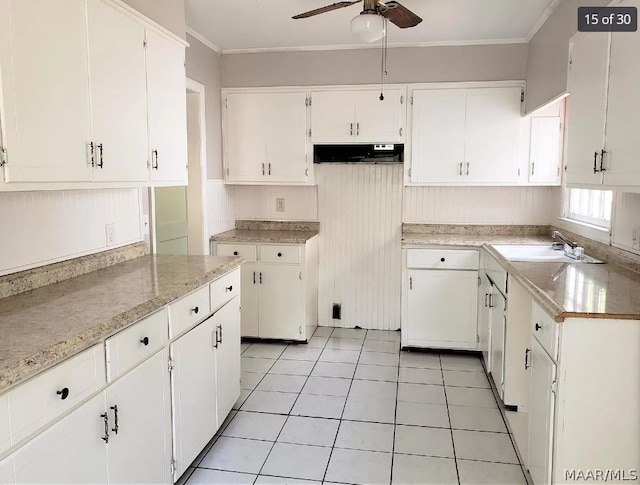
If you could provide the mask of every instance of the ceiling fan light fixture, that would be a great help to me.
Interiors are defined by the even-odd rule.
[[[369,12],[365,11],[353,18],[351,22],[351,33],[363,41],[369,43],[379,40],[384,36],[384,18],[377,13]]]

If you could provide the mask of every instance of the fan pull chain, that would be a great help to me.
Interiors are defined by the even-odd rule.
[[[387,55],[388,51],[387,28],[387,21],[386,17],[382,17],[383,21],[383,35],[381,47],[382,47],[381,58],[381,92],[379,98],[380,102],[384,100],[384,93],[383,95],[384,87],[384,77],[387,76]]]

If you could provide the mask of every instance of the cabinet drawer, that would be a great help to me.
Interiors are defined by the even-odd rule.
[[[532,307],[531,329],[532,333],[540,343],[545,350],[553,360],[557,360],[558,344],[558,330],[559,324],[551,317],[534,301]]]
[[[210,308],[211,312],[215,312],[227,302],[240,293],[240,269],[237,269],[229,273],[210,283],[210,300],[211,304]]]
[[[66,412],[104,386],[106,382],[105,373],[105,357],[103,344],[99,344],[71,358],[21,385],[8,393],[8,401],[10,412],[11,442],[15,444],[35,432]]]
[[[107,369],[107,377],[110,381],[125,373],[143,360],[154,353],[167,342],[167,309],[162,309],[109,338],[106,341]]]
[[[221,256],[238,256],[243,257],[246,261],[251,262],[255,262],[257,259],[257,254],[256,245],[252,244],[238,244],[216,243],[216,255]]]
[[[169,333],[171,339],[193,326],[207,317],[210,313],[209,290],[209,286],[206,285],[189,294],[177,301],[169,305]]]
[[[407,268],[414,268],[445,269],[467,269],[471,270],[479,268],[479,252],[475,250],[423,249],[407,249]]]
[[[296,245],[292,246],[274,245],[260,245],[260,261],[265,262],[300,263],[300,246]]]

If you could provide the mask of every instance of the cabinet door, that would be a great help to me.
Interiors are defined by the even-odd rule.
[[[230,183],[237,182],[254,182],[266,180],[267,168],[266,150],[267,142],[267,120],[268,100],[263,93],[229,93],[226,99],[226,143],[225,148],[227,172],[226,181]]]
[[[0,66],[3,101],[3,142],[7,151],[8,163],[5,167],[5,179],[10,182],[75,182],[92,180],[92,169],[88,159],[88,145],[91,140],[91,129],[87,56],[85,5],[84,0],[1,0],[0,5]]]
[[[240,395],[240,349],[241,345],[240,330],[240,299],[236,297],[221,308],[213,317],[218,328],[218,333],[220,342],[216,351],[217,393],[217,427],[222,424]]]
[[[640,152],[640,123],[637,116],[640,111],[640,93],[638,89],[640,82],[640,36],[621,33],[613,33],[611,41],[611,58],[610,62],[606,125],[606,148],[604,181],[606,185],[621,186],[640,186],[640,164],[637,159]],[[636,0],[623,4],[640,8],[640,1]]]
[[[260,275],[259,320],[259,333],[261,337],[299,340],[303,338],[303,315],[302,310],[304,298],[302,288],[301,269],[299,265],[269,264],[261,266]]]
[[[359,91],[355,93],[355,105],[356,139],[357,143],[401,143],[404,139],[404,106],[403,89],[384,89],[384,100],[379,100],[380,92],[376,90]]]
[[[423,270],[409,270],[408,319],[408,337],[409,345],[431,347],[476,349],[477,343],[477,271]]]
[[[109,425],[106,431],[103,417],[105,410],[104,394],[102,393],[87,402],[14,453],[16,483],[41,483],[45,484],[58,483],[71,484],[108,483],[107,460],[107,444],[103,439],[107,430],[111,434],[112,420],[109,416]]]
[[[534,483],[539,484],[551,483],[553,433],[554,429],[555,395],[552,389],[556,376],[556,365],[547,354],[539,343],[536,338],[532,338],[530,403],[529,416],[529,470]]]
[[[171,345],[171,353],[174,363],[172,379],[174,406],[174,439],[176,466],[175,476],[180,477],[214,435],[217,429],[216,392],[216,328],[214,318],[210,317]]]
[[[241,337],[260,337],[259,326],[259,298],[260,284],[259,280],[261,265],[254,263],[244,263],[241,268]]]
[[[479,349],[482,353],[485,364],[488,371],[491,371],[490,346],[490,315],[489,298],[491,294],[491,285],[485,273],[481,274],[481,284],[478,290],[478,325]]]
[[[560,141],[560,117],[533,117],[531,121],[530,163],[529,180],[530,183],[541,184],[560,184],[560,152],[561,148]]]
[[[568,101],[567,160],[567,184],[602,184],[602,173],[598,172],[594,173],[594,157],[597,169],[599,169],[599,155],[604,146],[606,106],[606,90],[608,73],[610,38],[608,33],[580,33],[574,39],[571,47],[568,78],[568,90],[570,94]]]
[[[11,445],[10,422],[9,413],[8,394],[3,395],[5,396],[0,396],[0,454],[4,453]]]
[[[466,89],[448,89],[446,90],[425,90],[412,92],[413,102],[411,160],[411,183],[461,183],[463,179],[462,168],[464,161],[465,120],[466,114]]]
[[[88,0],[88,20],[89,61],[91,85],[91,103],[93,139],[96,144],[101,145],[96,154],[97,162],[94,180],[107,182],[128,181],[146,181],[148,177],[147,161],[148,157],[146,89],[144,38],[144,28],[132,19],[100,0]]]
[[[504,297],[494,288],[491,297],[491,330],[490,328],[491,337],[490,341],[491,357],[491,374],[498,393],[503,400],[504,396],[504,351],[506,323],[506,303]]]
[[[271,183],[304,183],[306,179],[307,143],[307,129],[306,93],[267,93],[267,101],[266,146],[267,180]]]
[[[188,180],[187,169],[186,99],[185,48],[156,33],[147,29],[146,34],[147,47],[146,52],[148,121],[151,173],[151,180],[155,182],[173,182],[186,185]]]
[[[312,138],[314,144],[353,143],[356,131],[355,120],[355,91],[316,91],[311,94],[312,103],[311,112]]]
[[[467,89],[465,140],[465,164],[463,168],[466,183],[504,184],[516,182],[517,178],[517,148],[521,123],[521,87],[509,87],[505,88]]]
[[[173,483],[170,468],[172,452],[171,439],[171,409],[169,384],[168,351],[165,349],[147,360],[107,388],[106,393],[107,411],[109,415],[112,433],[109,443],[108,455],[109,469],[109,482],[118,484],[125,483]]]

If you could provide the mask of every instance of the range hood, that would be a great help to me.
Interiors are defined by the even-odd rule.
[[[360,144],[358,145],[314,145],[314,163],[355,163],[378,164],[394,164],[403,163],[404,159],[404,144],[379,144],[367,145]]]

